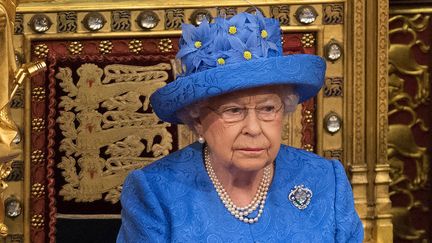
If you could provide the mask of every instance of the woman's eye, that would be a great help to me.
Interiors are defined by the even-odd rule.
[[[265,107],[261,107],[257,109],[259,112],[264,112],[268,113],[270,112],[274,112],[276,108],[274,107],[276,106],[263,106]]]
[[[238,114],[242,113],[243,109],[244,108],[237,107],[234,107],[226,109],[223,111],[223,113],[228,114]]]

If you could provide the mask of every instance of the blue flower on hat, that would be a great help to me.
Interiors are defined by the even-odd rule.
[[[253,58],[258,58],[262,56],[262,50],[260,46],[258,44],[258,40],[255,35],[250,35],[245,44],[238,39],[229,39],[232,49],[228,52],[229,56],[229,61],[233,63],[250,60]]]
[[[279,56],[282,51],[282,48],[280,39],[281,37],[279,24],[277,20],[264,17],[260,11],[256,11],[256,15],[249,16],[251,18],[255,17],[256,21],[250,21],[248,27],[254,30],[254,33],[258,33],[257,37],[262,50],[263,57],[275,56]]]
[[[322,86],[325,75],[325,61],[318,56],[303,54],[284,56],[282,51],[280,27],[277,20],[266,18],[257,10],[256,14],[242,13],[236,15],[229,19],[216,18],[214,23],[203,22],[198,27],[188,24],[182,25],[183,33],[179,43],[180,50],[177,56],[182,61],[183,72],[177,79],[153,93],[150,99],[154,112],[164,121],[175,123],[181,123],[177,112],[185,107],[197,101],[238,90],[265,85],[294,85],[300,97],[300,102],[304,101],[315,95]]]
[[[247,28],[248,18],[247,13],[241,13],[236,15],[229,19],[221,18],[220,17],[215,19],[215,25],[217,29],[219,35],[225,36],[225,37],[230,39],[233,38],[238,38],[242,41],[245,42],[248,38],[251,33],[251,31]]]
[[[208,56],[209,52],[208,48],[213,41],[215,33],[206,19],[204,19],[201,24],[197,27],[193,25],[189,24],[182,24],[183,35],[180,41],[180,49],[176,56],[177,58],[181,59],[184,66],[186,66],[186,74],[188,74],[199,70],[201,65],[206,66],[209,61],[210,61]]]
[[[180,41],[180,49],[176,57],[181,59],[184,68],[182,76],[216,67],[222,65],[226,65],[258,58],[274,57],[282,55],[282,48],[280,42],[280,31],[279,24],[277,20],[265,18],[260,11],[256,11],[256,14],[242,13],[236,15],[229,19],[217,17],[211,25],[206,19],[197,27],[190,24],[182,24],[183,35]]]
[[[214,41],[213,44],[210,49],[213,63],[214,64],[213,66],[223,65],[228,64],[227,61],[229,57],[229,52],[231,49],[231,45],[228,39],[223,35],[219,35],[217,36],[216,36]]]

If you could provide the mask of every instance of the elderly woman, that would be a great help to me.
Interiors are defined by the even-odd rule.
[[[337,161],[327,160],[311,153],[280,144],[284,116],[295,109],[296,104],[314,96],[322,86],[325,70],[325,62],[319,57],[311,55],[282,55],[280,30],[278,21],[264,17],[259,12],[255,15],[242,13],[228,19],[218,18],[211,24],[204,22],[198,27],[183,24],[183,32],[178,55],[185,69],[184,73],[174,81],[154,93],[151,98],[153,109],[162,120],[176,124],[186,122],[198,135],[198,142],[161,159],[142,169],[131,172],[124,183],[121,201],[122,205],[122,223],[117,242],[361,242],[363,237],[363,227],[354,207],[351,188],[342,165]]]

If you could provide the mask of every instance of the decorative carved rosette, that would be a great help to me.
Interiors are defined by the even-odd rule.
[[[41,98],[42,91],[45,90],[45,74],[40,74],[32,78],[31,89],[33,90],[32,95],[31,129],[31,168],[30,168],[32,177],[29,182],[33,184],[37,183],[45,185],[47,183],[46,178],[46,170],[45,166],[48,153],[52,155],[53,151],[48,152],[47,148],[48,146],[47,133],[47,129],[51,123],[47,125],[47,109],[45,101],[45,97]],[[31,207],[30,212],[31,223],[30,226],[31,236],[34,242],[44,242],[46,237],[45,232],[47,232],[47,226],[44,222],[45,218],[41,215],[45,215],[45,206],[47,202],[46,198],[42,197],[35,197],[31,196],[30,203]],[[45,44],[35,45],[37,51],[37,47],[44,46],[48,51],[48,46]],[[42,57],[38,53],[32,52],[35,54],[34,59],[38,59]]]
[[[314,98],[302,103],[302,111],[301,109],[302,118],[301,122],[302,126],[302,137],[301,142],[302,146],[305,150],[313,152],[315,148],[316,141],[315,140],[315,123],[314,119],[315,107],[315,102]]]

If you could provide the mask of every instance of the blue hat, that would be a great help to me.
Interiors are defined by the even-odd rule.
[[[321,57],[307,54],[298,54],[283,56],[279,23],[276,19],[265,18],[258,10],[256,14],[242,13],[236,15],[229,19],[221,18],[216,18],[214,23],[203,22],[197,27],[188,23],[182,25],[182,36],[179,43],[180,47],[177,58],[181,59],[183,73],[174,81],[156,91],[150,98],[152,108],[161,120],[175,124],[182,123],[176,113],[183,108],[198,101],[211,97],[235,91],[259,86],[288,84],[294,86],[302,102],[316,95],[322,86],[325,74],[325,62]]]

